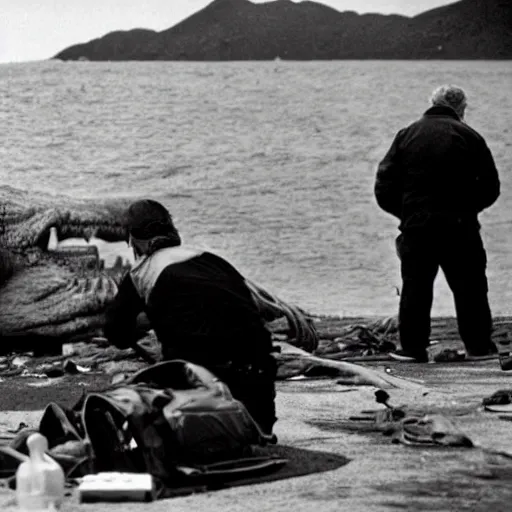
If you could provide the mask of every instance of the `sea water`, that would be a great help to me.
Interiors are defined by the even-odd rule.
[[[351,315],[391,315],[397,310],[400,275],[394,244],[398,222],[377,207],[373,194],[376,167],[397,131],[423,114],[433,87],[450,82],[464,87],[470,97],[466,121],[486,138],[500,172],[503,193],[497,203],[480,217],[487,251],[491,306],[495,314],[512,314],[512,95],[512,62],[506,61],[382,61],[193,63],[187,62],[44,62],[0,65],[0,183],[82,197],[134,196],[156,198],[169,207],[185,242],[211,249],[229,259],[241,272],[282,297],[316,313]],[[441,274],[436,284],[434,315],[453,315],[452,297]],[[125,244],[118,244],[117,249],[127,251]]]

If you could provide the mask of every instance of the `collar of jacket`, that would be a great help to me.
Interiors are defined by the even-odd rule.
[[[436,105],[428,109],[424,114],[424,116],[446,116],[460,121],[460,117],[458,115],[455,110],[448,106]]]

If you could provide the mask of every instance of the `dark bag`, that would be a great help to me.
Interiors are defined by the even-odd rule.
[[[275,437],[263,434],[242,403],[233,398],[227,386],[203,367],[181,360],[174,360],[154,365],[137,373],[129,379],[103,392],[89,394],[71,411],[66,411],[53,403],[47,406],[40,423],[39,432],[49,439],[50,455],[63,465],[69,478],[102,471],[148,472],[153,476],[158,488],[185,485],[189,480],[202,481],[211,476],[217,479],[239,477],[249,473],[268,470],[282,466],[287,461],[270,457],[254,457],[253,448],[275,442]],[[24,440],[29,432],[25,432],[16,441],[16,448],[24,452]]]

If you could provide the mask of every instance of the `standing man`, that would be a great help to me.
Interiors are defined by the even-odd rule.
[[[380,207],[400,220],[397,250],[401,261],[402,289],[399,311],[399,330],[402,349],[390,354],[394,359],[415,362],[427,362],[434,280],[440,266],[454,297],[459,332],[469,358],[482,359],[496,355],[496,348],[491,340],[492,320],[487,294],[486,254],[480,234],[479,213],[493,204],[499,196],[500,184],[497,170],[491,153],[483,137],[463,121],[467,102],[465,92],[458,87],[447,85],[436,88],[431,97],[432,105],[420,119],[398,132],[388,152],[378,166],[375,185],[375,196]]]

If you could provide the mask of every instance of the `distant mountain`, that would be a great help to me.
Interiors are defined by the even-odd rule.
[[[215,0],[204,8],[171,28],[160,32],[142,29],[112,32],[86,43],[74,45],[60,52],[53,58],[64,60],[184,60],[207,61],[236,60],[271,60],[277,58],[293,60],[340,59],[512,59],[512,0],[463,0],[410,17],[395,15],[367,14],[360,15],[352,11],[341,12],[319,3],[308,1],[295,3],[290,0],[279,0],[256,5],[248,0]]]

